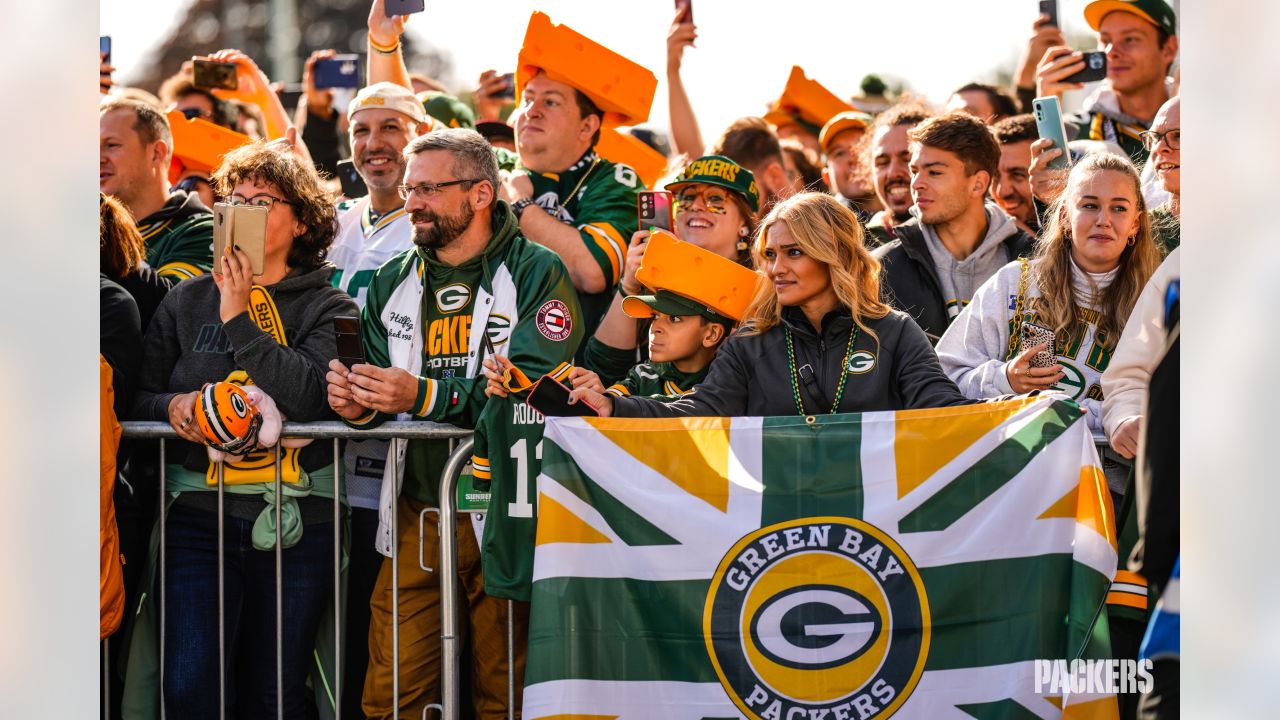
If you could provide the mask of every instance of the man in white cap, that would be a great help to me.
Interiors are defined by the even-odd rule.
[[[413,247],[413,228],[399,193],[407,162],[402,153],[411,140],[430,129],[423,106],[410,90],[394,83],[380,82],[361,89],[348,108],[349,131],[354,167],[364,181],[369,195],[344,201],[338,205],[339,232],[327,258],[339,268],[333,275],[334,284],[352,296],[363,310],[369,284],[376,270],[391,258]],[[344,687],[358,689],[344,695],[346,715],[359,712],[360,691],[368,658],[369,600],[383,559],[374,546],[379,521],[378,504],[384,465],[389,445],[385,440],[348,441],[344,456],[347,495],[352,510],[351,523],[352,538],[348,582],[351,601],[348,605],[347,632],[352,641],[346,644]]]

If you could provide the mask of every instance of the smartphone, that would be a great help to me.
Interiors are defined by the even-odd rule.
[[[219,258],[225,253],[229,245],[237,246],[248,255],[254,276],[263,274],[265,258],[265,235],[269,208],[223,203],[214,203],[214,268],[220,269]]]
[[[675,0],[675,6],[677,10],[681,12],[681,18],[680,22],[683,24],[692,24],[693,22],[692,0]]]
[[[425,0],[384,0],[384,10],[387,17],[392,17],[423,12],[425,8]]]
[[[501,76],[504,83],[504,89],[494,94],[492,97],[502,99],[515,100],[515,77],[514,73],[508,73]]]
[[[1038,345],[1047,344],[1047,348],[1031,357],[1029,363],[1030,367],[1041,368],[1049,367],[1056,364],[1055,334],[1053,330],[1034,323],[1024,322],[1021,327],[1020,333],[1019,354]]]
[[[1062,82],[1083,83],[1095,82],[1105,79],[1107,72],[1106,51],[1091,51],[1084,53],[1083,60],[1085,64],[1085,68],[1063,79]]]
[[[360,56],[356,54],[337,55],[332,58],[319,60],[314,64],[313,74],[314,82],[317,88],[360,88],[363,84],[361,70]]]
[[[672,232],[673,226],[672,193],[665,191],[640,191],[637,196],[638,218],[639,229],[643,231],[657,228]]]
[[[1053,141],[1054,147],[1062,151],[1061,155],[1048,163],[1048,167],[1056,169],[1065,169],[1071,166],[1066,137],[1065,127],[1062,120],[1060,104],[1056,96],[1034,98],[1032,106],[1038,133],[1040,138],[1047,138]]]
[[[277,91],[277,95],[286,111],[291,112],[296,109],[302,96],[304,93],[304,89],[301,83],[285,83]]]
[[[568,403],[570,392],[569,388],[549,376],[544,375],[534,385],[527,399],[527,404],[545,416],[554,417],[595,417],[599,414],[584,402],[579,402],[572,405]]]
[[[237,67],[234,63],[218,62],[200,58],[193,58],[193,83],[195,87],[208,89],[217,88],[235,91],[238,87]]]
[[[359,318],[355,316],[339,316],[332,318],[338,356],[338,360],[349,369],[356,364],[364,364],[366,361],[360,335],[360,329]]]
[[[348,159],[338,162],[336,166],[336,173],[341,185],[342,194],[348,198],[359,198],[368,195],[368,190],[364,180],[355,167],[353,161]]]
[[[1050,20],[1048,24],[1056,27],[1060,27],[1058,16],[1058,5],[1057,0],[1040,0],[1039,4],[1040,14],[1049,16]]]
[[[111,61],[111,54],[112,42],[110,36],[100,36],[100,53],[105,55],[104,61],[109,64]]]

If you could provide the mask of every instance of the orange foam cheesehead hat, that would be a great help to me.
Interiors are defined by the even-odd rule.
[[[540,69],[552,80],[570,85],[587,95],[604,114],[604,125],[634,125],[647,121],[657,84],[656,76],[649,70],[564,25],[554,25],[546,14],[534,11],[531,16],[524,40],[518,56],[516,76],[516,96],[520,97],[524,87]]]
[[[679,239],[666,231],[655,229],[650,233],[636,278],[645,286],[655,291],[663,290],[675,293],[713,310],[718,314],[740,321],[760,288],[766,281],[763,275],[740,265],[734,261]]]
[[[667,168],[667,158],[631,134],[615,128],[603,128],[595,148],[597,153],[610,162],[624,164],[632,168],[647,187],[653,188]]]
[[[220,126],[202,118],[187,119],[179,110],[172,110],[167,113],[173,139],[173,149],[169,175],[170,184],[176,183],[184,172],[193,171],[211,174],[220,165],[225,154],[251,141],[248,136]]]
[[[765,120],[778,127],[788,124],[797,123],[809,130],[815,137],[828,121],[839,113],[856,109],[816,81],[808,78],[801,67],[793,66],[782,95],[775,101],[769,112],[764,115]]]

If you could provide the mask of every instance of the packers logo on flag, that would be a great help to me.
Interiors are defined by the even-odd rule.
[[[740,539],[724,557],[712,579],[703,615],[704,638],[716,673],[730,698],[748,718],[841,717],[866,719],[891,716],[912,693],[923,671],[930,640],[929,606],[922,581],[913,562],[888,534],[862,520],[840,517],[812,517],[780,523],[757,530]]]

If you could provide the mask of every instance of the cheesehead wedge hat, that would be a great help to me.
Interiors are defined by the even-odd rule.
[[[725,317],[740,320],[761,286],[765,281],[764,276],[720,255],[683,241],[663,230],[652,230],[636,276],[643,285],[656,291],[670,290]]]
[[[633,169],[646,186],[652,188],[667,169],[667,158],[637,138],[618,128],[603,128],[595,148],[600,156],[613,163],[626,165]]]
[[[718,155],[709,155],[697,159],[686,165],[677,178],[666,186],[666,190],[675,191],[684,186],[697,183],[716,185],[741,195],[753,212],[759,212],[759,195],[757,186],[752,172],[741,166],[729,158]]]
[[[534,11],[531,16],[517,61],[516,82],[516,96],[520,97],[525,86],[541,70],[552,80],[570,85],[585,94],[605,114],[604,125],[635,125],[647,120],[657,84],[656,76],[645,68],[564,25],[554,25],[546,14]]]
[[[1172,7],[1162,0],[1097,0],[1085,6],[1084,13],[1086,21],[1093,30],[1099,30],[1103,18],[1108,14],[1115,11],[1131,13],[1141,18],[1172,35],[1177,35],[1177,22],[1175,13]]]
[[[657,290],[653,294],[629,296],[625,297],[622,304],[623,312],[632,318],[651,318],[657,313],[673,316],[701,316],[712,322],[719,323],[730,329],[736,324],[736,319],[724,316],[708,306],[670,290]]]
[[[816,136],[827,122],[838,113],[856,109],[819,83],[808,78],[800,66],[793,66],[782,95],[775,101],[769,112],[764,115],[765,120],[779,127],[792,123],[798,124]]]

